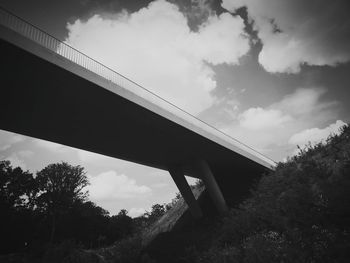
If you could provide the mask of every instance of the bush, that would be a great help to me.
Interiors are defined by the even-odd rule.
[[[142,240],[140,236],[134,234],[134,236],[126,238],[116,242],[115,244],[110,247],[99,249],[96,253],[102,256],[107,262],[124,263],[132,263],[139,262],[141,257],[142,248],[143,248],[142,244]]]
[[[285,163],[279,163],[276,170],[267,175],[262,177],[255,190],[251,191],[253,195],[237,208],[232,210],[219,226],[217,237],[210,250],[196,254],[195,262],[245,262],[249,263],[264,262],[346,262],[350,256],[350,143],[350,128],[347,126],[342,129],[341,134],[329,137],[325,143],[320,143],[314,146],[309,145],[296,156],[291,158]]]
[[[72,240],[66,240],[56,245],[54,244],[48,244],[46,250],[46,251],[43,257],[43,262],[52,263],[58,263],[62,262],[77,250],[80,247]]]

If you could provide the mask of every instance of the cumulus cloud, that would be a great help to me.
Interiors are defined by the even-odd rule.
[[[219,16],[213,16],[209,17],[208,21],[202,25],[197,33],[193,33],[193,51],[199,59],[197,60],[204,60],[212,64],[216,65],[224,63],[234,65],[239,63],[239,58],[246,54],[249,50],[248,40],[244,33],[244,25],[241,20],[237,20],[228,13],[224,13]]]
[[[320,98],[328,91],[324,88],[320,87],[314,87],[312,88],[300,88],[296,89],[294,93],[288,94],[280,101],[271,105],[272,108],[277,108],[284,112],[288,112],[295,116],[306,115],[312,114],[314,112],[319,112],[332,106],[338,103],[335,101],[320,102]]]
[[[341,120],[337,120],[336,122],[331,124],[323,129],[317,128],[306,129],[297,133],[290,137],[289,141],[288,141],[290,144],[303,146],[310,142],[313,145],[323,141],[333,134],[339,134],[340,132],[340,128],[345,125],[347,124]]]
[[[291,117],[283,114],[280,110],[274,109],[265,109],[259,107],[255,108],[251,108],[245,111],[239,115],[239,122],[241,127],[249,129],[254,130],[268,129],[278,127],[289,121]]]
[[[224,13],[219,16],[213,14],[194,32],[189,28],[186,17],[176,5],[163,0],[159,0],[151,3],[145,8],[133,13],[123,12],[111,15],[95,15],[85,21],[77,20],[67,26],[69,33],[66,42],[76,47],[80,50],[115,70],[123,74],[166,99],[193,114],[197,114],[212,105],[214,99],[210,92],[216,87],[215,74],[210,64],[237,64],[240,57],[247,53],[249,49],[249,41],[244,32],[244,21],[239,17]]]
[[[254,26],[263,45],[262,49],[259,55],[259,61],[264,68],[270,72],[279,72],[296,73],[300,71],[300,66],[304,64],[320,66],[325,65],[334,66],[340,63],[348,62],[350,59],[350,40],[349,35],[350,29],[350,19],[348,15],[348,0],[338,0],[334,1],[324,0],[316,1],[292,0],[223,0],[222,6],[229,11],[234,11],[238,8],[245,6],[248,11],[248,15],[254,22]]]
[[[123,174],[119,175],[114,171],[109,171],[100,174],[96,176],[89,176],[90,185],[85,188],[88,190],[90,195],[90,198],[95,201],[110,201],[131,198],[146,196],[152,192],[148,186],[142,185],[137,185],[136,181],[130,178]]]
[[[271,104],[265,107],[254,107],[246,109],[238,115],[237,121],[225,126],[222,130],[237,139],[251,146],[261,152],[268,154],[278,160],[284,157],[282,151],[284,152],[285,156],[289,154],[294,150],[288,142],[292,135],[310,127],[314,127],[322,123],[333,121],[336,116],[336,106],[338,105],[336,101],[325,100],[323,96],[326,92],[326,88],[302,88],[296,89],[293,93],[285,95],[282,99]]]
[[[326,93],[326,89],[322,88],[298,88],[293,93],[285,95],[280,101],[276,102],[265,108],[259,107],[253,107],[246,110],[238,115],[239,125],[244,128],[251,130],[261,130],[281,128],[285,126],[286,124],[291,123],[297,119],[302,119],[316,112],[320,112],[328,109],[338,103],[334,101],[321,102],[320,99],[322,95]]]

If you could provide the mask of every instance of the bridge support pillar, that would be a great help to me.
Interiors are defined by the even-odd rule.
[[[188,206],[191,214],[195,219],[198,219],[202,217],[202,211],[197,201],[194,196],[192,191],[186,180],[183,172],[181,168],[177,167],[172,167],[168,170],[178,188],[181,194]]]
[[[196,172],[203,181],[206,188],[207,189],[212,200],[219,213],[223,213],[229,210],[226,204],[225,200],[221,191],[209,166],[207,162],[203,160],[199,160],[195,162],[194,167]]]

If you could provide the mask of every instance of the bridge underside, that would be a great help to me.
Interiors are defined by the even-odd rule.
[[[1,78],[0,129],[22,134],[58,143],[165,170],[169,170],[169,167],[180,166],[187,175],[195,177],[202,177],[193,173],[192,165],[197,159],[206,160],[210,167],[220,187],[227,202],[232,204],[242,199],[248,192],[250,186],[267,168],[208,139],[176,123],[130,101],[71,72],[19,48],[1,39],[0,43],[1,61],[0,66]]]

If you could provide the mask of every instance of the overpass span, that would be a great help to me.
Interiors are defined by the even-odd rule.
[[[268,158],[193,116],[123,76],[12,14],[0,8],[1,95],[0,116],[0,128],[6,130],[109,156],[169,171],[184,197],[192,210],[193,215],[199,217],[201,213],[184,178],[183,174],[203,179],[215,204],[220,211],[225,210],[225,199],[230,205],[241,199],[247,192],[252,183],[265,171],[272,169],[276,164]]]

